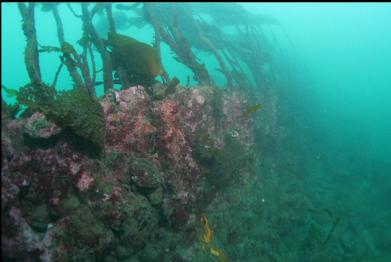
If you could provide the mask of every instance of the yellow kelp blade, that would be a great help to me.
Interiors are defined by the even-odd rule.
[[[202,238],[200,239],[202,240],[204,249],[210,252],[213,256],[217,258],[219,262],[229,262],[231,261],[225,253],[220,249],[216,247],[215,246],[212,242],[213,232],[209,226],[208,219],[204,214],[200,219],[204,229],[204,233]]]
[[[202,216],[201,218],[201,222],[204,227],[204,234],[202,240],[206,243],[210,243],[212,239],[213,233],[209,226],[208,222],[208,218],[206,216]]]

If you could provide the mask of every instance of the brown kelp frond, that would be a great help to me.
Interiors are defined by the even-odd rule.
[[[135,74],[144,75],[154,77],[161,73],[161,61],[160,57],[158,53],[153,47],[149,45],[127,36],[111,32],[108,35],[108,42],[112,49],[112,57],[114,65],[121,67],[125,70],[128,75]]]

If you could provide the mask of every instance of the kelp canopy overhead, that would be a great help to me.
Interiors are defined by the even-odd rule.
[[[97,100],[96,87],[103,83],[105,93],[114,87],[114,84],[120,84],[122,88],[128,88],[133,85],[143,85],[154,100],[162,99],[175,92],[175,87],[179,81],[174,75],[172,80],[162,65],[160,45],[164,41],[174,54],[174,59],[186,66],[193,72],[194,78],[200,84],[215,86],[213,76],[206,66],[197,56],[201,50],[218,62],[217,70],[225,76],[227,89],[239,88],[247,94],[255,87],[265,94],[275,78],[273,70],[265,71],[265,67],[271,68],[271,54],[275,47],[264,34],[263,26],[279,25],[273,18],[257,14],[252,14],[238,4],[230,3],[221,4],[173,3],[137,3],[133,4],[99,3],[44,3],[18,3],[23,22],[22,26],[27,42],[25,53],[25,63],[30,79],[30,88],[41,90],[43,86],[51,86],[47,90],[55,90],[57,80],[64,65],[73,81],[74,89],[85,89],[89,92],[82,93],[91,97],[91,106]],[[59,46],[46,46],[39,43],[35,28],[35,14],[37,6],[41,7],[39,11],[52,13],[57,31]],[[67,41],[59,7],[68,8],[75,17],[81,21],[81,38],[77,43],[79,47]],[[52,84],[44,84],[41,75],[39,56],[43,52],[60,54],[60,63]],[[104,131],[94,132],[94,128],[87,128],[80,124],[54,119],[60,126],[68,126],[78,135],[84,137],[89,136],[94,144],[102,148]],[[126,30],[134,26],[139,28],[151,24],[154,34],[154,41],[152,46],[134,39],[130,34],[117,33],[117,29]],[[98,15],[100,20],[105,19],[109,28],[107,39],[101,37],[93,20]],[[76,98],[71,91],[55,99],[57,104],[71,104],[64,98]],[[164,82],[157,91],[153,88],[159,74]],[[68,109],[59,115],[76,115],[71,107],[63,107]],[[100,113],[96,123],[102,127],[102,118]],[[101,73],[103,82],[95,81]],[[119,21],[127,21],[119,26],[115,23]],[[103,68],[98,70],[96,64],[102,64]],[[43,96],[51,94],[39,94]],[[100,63],[96,60],[100,58]]]
[[[105,92],[120,83],[122,88],[127,88],[132,84],[140,84],[148,87],[154,84],[156,76],[161,75],[165,85],[170,81],[169,73],[162,66],[160,46],[163,41],[174,54],[174,59],[186,66],[193,72],[194,80],[201,84],[213,84],[215,80],[211,71],[197,56],[201,50],[217,61],[219,68],[213,68],[225,76],[227,88],[240,88],[245,91],[255,87],[259,89],[267,88],[275,78],[273,70],[264,70],[271,67],[272,60],[270,54],[278,49],[276,42],[270,42],[264,32],[264,26],[280,26],[274,18],[260,14],[252,14],[240,5],[233,3],[218,4],[176,3],[137,3],[133,4],[99,3],[54,3],[50,4],[18,3],[22,15],[24,32],[27,39],[25,58],[26,65],[32,83],[40,83],[39,53],[44,52],[57,52],[61,54],[60,64],[52,85],[55,86],[58,76],[64,64],[69,72],[75,86],[86,87],[91,97],[96,97],[96,87],[103,83],[96,80],[101,73]],[[41,5],[40,11],[52,13],[56,26],[59,46],[50,46],[38,45],[34,18],[36,5]],[[68,9],[82,24],[82,37],[77,43],[81,49],[68,42],[64,30],[60,6]],[[131,27],[141,28],[148,24],[152,26],[154,34],[153,47],[137,40],[129,33]],[[104,20],[108,26],[107,39],[102,38],[99,26]],[[95,68],[101,58],[102,70]],[[92,21],[99,14],[98,24]],[[93,47],[101,57],[96,57]],[[117,25],[118,20],[126,22]],[[122,30],[120,35],[116,30]],[[126,29],[128,33],[121,33]]]

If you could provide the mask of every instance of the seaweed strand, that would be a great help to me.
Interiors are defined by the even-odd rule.
[[[22,23],[23,31],[27,39],[27,42],[25,50],[25,62],[28,74],[30,79],[32,83],[41,83],[41,74],[39,64],[38,48],[36,31],[35,24],[35,3],[23,4],[25,3],[18,3],[18,7],[20,11],[23,21]]]

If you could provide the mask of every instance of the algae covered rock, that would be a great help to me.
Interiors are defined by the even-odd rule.
[[[25,214],[26,216],[26,220],[33,230],[34,230],[38,232],[46,232],[47,228],[48,225],[50,221],[49,210],[47,204],[33,205],[29,203],[30,204],[24,205]]]
[[[104,225],[104,223],[97,217],[92,209],[88,207],[80,208],[61,222],[61,226],[57,227],[54,237],[55,240],[59,245],[68,247],[66,249],[60,248],[55,249],[53,261],[98,261],[103,255],[107,253],[114,239],[114,235],[112,231]]]
[[[237,184],[245,178],[249,160],[246,136],[242,136],[244,125],[239,137],[233,136],[228,125],[224,130],[225,108],[236,103],[225,103],[229,94],[222,94],[217,102],[213,100],[214,91],[206,86],[194,89],[180,88],[176,79],[166,89],[162,88],[162,99],[148,96],[144,87],[139,85],[124,90],[107,92],[100,103],[90,97],[83,87],[64,92],[55,91],[49,86],[34,84],[22,89],[20,100],[30,108],[31,116],[7,121],[3,128],[6,132],[2,137],[3,152],[2,157],[2,180],[6,185],[4,200],[7,208],[17,207],[21,210],[20,215],[30,231],[40,235],[47,234],[51,255],[51,261],[129,261],[178,261],[186,257],[182,251],[199,242],[193,233],[197,215],[215,199],[227,192],[221,192],[230,185]],[[30,133],[29,137],[43,138],[47,136],[53,123],[62,130],[55,143],[47,147],[27,147],[20,150],[15,146],[19,140],[26,144],[26,132]],[[82,153],[69,140],[61,141],[72,133],[99,146],[105,142],[105,154],[100,158],[94,158]],[[8,228],[5,235],[12,240],[22,237],[27,230],[22,228],[15,234]],[[22,251],[31,242],[18,244],[23,248],[5,248],[11,258],[13,250]],[[28,256],[36,258],[39,254],[25,252],[17,260],[25,260]],[[242,107],[237,107],[232,120],[241,119]],[[6,208],[3,217],[12,225],[13,220]],[[220,114],[220,119],[215,121],[216,111]]]
[[[160,176],[159,170],[153,162],[143,158],[134,158],[132,161],[130,171],[131,180],[138,186],[142,188],[155,188],[162,184],[162,179]]]
[[[105,135],[105,122],[103,109],[97,100],[91,98],[86,89],[77,88],[67,92],[65,92],[59,95],[57,99],[58,105],[57,104],[58,110],[48,114],[48,117],[54,118],[52,119],[61,126],[68,127],[77,135],[91,142],[100,148],[104,147]]]
[[[33,110],[41,111],[49,120],[54,122],[58,126],[62,128],[69,128],[73,133],[90,142],[99,148],[103,147],[105,139],[105,122],[103,110],[98,101],[90,97],[86,89],[81,87],[70,90],[71,91],[58,92],[53,88],[41,83],[38,84],[22,86],[17,98],[19,102]]]
[[[223,189],[241,180],[241,173],[248,165],[249,161],[251,161],[251,156],[250,152],[246,146],[240,143],[238,139],[227,134],[224,139],[225,147],[221,149],[210,146],[208,146],[201,142],[200,138],[196,139],[197,143],[194,143],[194,156],[198,161],[201,164],[206,168],[206,177],[208,182],[219,189]]]
[[[147,199],[139,195],[135,195],[132,197],[127,198],[131,204],[126,204],[121,206],[120,212],[122,221],[119,232],[117,230],[118,236],[117,241],[117,246],[118,248],[122,247],[128,250],[129,252],[134,253],[141,249],[147,244],[158,224],[159,219],[159,215],[157,211],[151,206]]]
[[[96,217],[99,217],[104,223],[114,234],[115,238],[112,251],[118,259],[123,259],[128,258],[142,249],[149,241],[159,223],[159,214],[157,210],[151,206],[147,198],[133,192],[127,190],[118,193],[118,200],[113,201],[113,199],[102,201],[95,209]]]
[[[24,127],[24,132],[33,138],[43,138],[43,139],[51,137],[56,135],[61,132],[61,129],[55,124],[51,122],[46,119],[45,115],[39,112],[36,112],[28,119]]]

